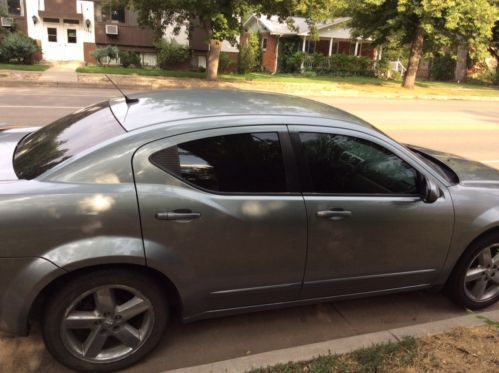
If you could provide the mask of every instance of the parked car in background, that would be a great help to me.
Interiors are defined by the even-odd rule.
[[[40,129],[5,129],[0,132],[0,229],[0,328],[15,335],[27,335],[31,320],[40,319],[46,347],[62,364],[79,371],[106,371],[122,369],[138,361],[158,344],[174,306],[185,322],[248,311],[446,286],[456,303],[474,309],[490,306],[499,299],[499,170],[452,155],[399,144],[369,124],[345,112],[317,102],[284,95],[227,90],[169,90],[133,95],[131,99],[116,98],[81,110]]]

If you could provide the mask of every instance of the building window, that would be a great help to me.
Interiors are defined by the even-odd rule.
[[[43,20],[43,22],[48,23],[60,23],[59,19],[57,18],[50,18],[44,17]]]
[[[95,14],[97,21],[102,22],[114,22],[125,23],[125,6],[117,4],[104,5],[96,5]]]
[[[63,23],[68,24],[79,24],[80,21],[76,19],[63,19]]]
[[[9,14],[12,15],[21,16],[22,14],[21,4],[21,0],[7,0],[7,9]]]
[[[266,38],[262,38],[261,48],[264,52],[267,49],[267,45],[268,39]]]
[[[51,27],[47,28],[48,34],[48,41],[51,42],[57,42],[57,29],[55,28],[49,28]]]
[[[73,43],[73,44],[77,43],[77,33],[75,29],[68,29],[67,32],[68,43]]]

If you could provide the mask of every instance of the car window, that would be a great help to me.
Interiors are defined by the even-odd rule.
[[[155,153],[150,158],[153,164],[200,188],[216,192],[247,193],[278,193],[287,192],[285,173],[282,153],[278,133],[245,133],[204,138],[182,143]]]
[[[81,110],[61,118],[54,122],[25,137],[18,145],[15,152],[13,161],[16,174],[21,179],[32,179],[79,153],[125,132],[116,120],[110,110],[107,101]]]
[[[306,192],[323,193],[356,194],[418,194],[418,172],[404,161],[391,152],[379,145],[363,139],[341,135],[318,133],[300,133],[300,139],[302,144],[305,166],[310,176],[310,182],[306,188]]]

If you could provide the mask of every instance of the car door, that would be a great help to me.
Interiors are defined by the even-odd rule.
[[[283,149],[291,147],[286,126],[272,125],[208,130],[184,134],[149,143],[138,150],[133,161],[147,261],[149,265],[157,268],[169,276],[181,294],[185,313],[189,315],[208,310],[212,311],[298,299],[303,276],[306,252],[306,215],[302,195],[291,184],[289,174],[290,170]]]
[[[413,159],[404,154],[403,149],[398,145],[361,132],[321,127],[290,126],[302,173],[304,196],[308,217],[308,257],[304,281],[303,298],[322,297],[424,287],[433,282],[444,262],[450,242],[453,226],[453,207],[451,199],[445,187],[441,185],[443,194],[435,203],[424,203],[420,191],[424,178],[435,179]]]

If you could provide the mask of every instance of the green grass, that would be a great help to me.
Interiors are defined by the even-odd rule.
[[[255,369],[250,373],[299,373],[303,372],[318,373],[341,372],[373,373],[387,370],[383,368],[386,363],[399,368],[410,367],[414,362],[417,355],[417,341],[412,337],[406,337],[399,342],[392,342],[377,344],[370,347],[359,349],[349,354],[341,355],[333,355],[331,354],[320,356],[312,360],[304,362],[292,362],[264,368]]]
[[[37,64],[32,65],[18,64],[12,64],[0,63],[0,70],[4,69],[5,70],[9,70],[30,71],[43,71],[47,70],[50,66],[49,65]]]
[[[225,73],[219,75],[219,81],[241,82],[280,83],[285,87],[277,87],[277,91],[285,91],[289,87],[296,90],[298,84],[304,88],[332,90],[343,89],[367,93],[388,93],[402,96],[418,94],[448,96],[499,96],[499,87],[483,84],[460,84],[444,82],[424,81],[418,81],[414,90],[402,89],[400,81],[384,80],[373,77],[359,76],[327,76],[311,74],[279,74],[273,75],[266,73],[229,74]],[[132,75],[154,77],[195,78],[203,80],[206,76],[205,72],[168,70],[164,70],[157,68],[126,68],[118,66],[91,66],[79,67],[76,71],[80,73],[98,73]]]
[[[126,68],[119,66],[98,66],[88,65],[90,66],[78,67],[76,70],[77,73],[92,73],[115,74],[129,75],[152,76],[176,77],[185,78],[205,78],[206,74],[201,72],[186,71],[170,70],[164,70],[156,68]]]

